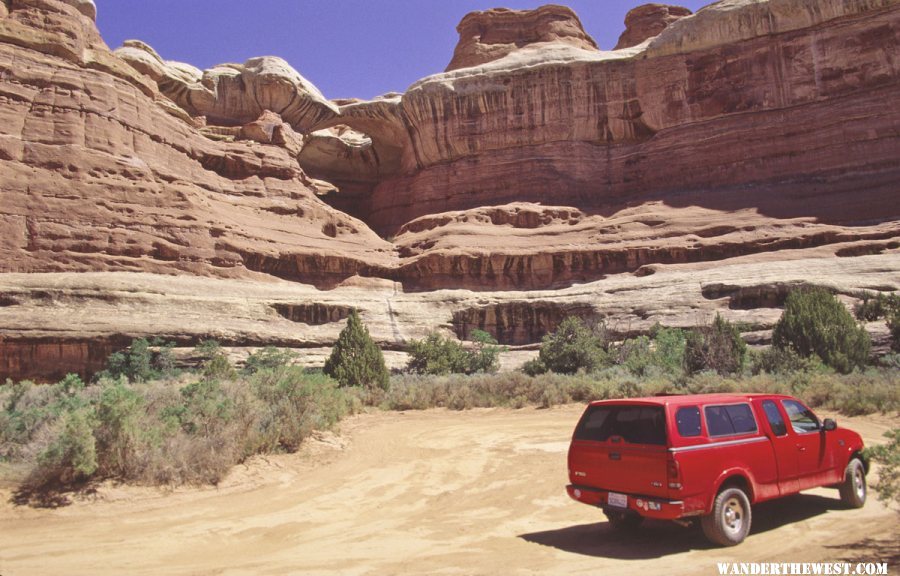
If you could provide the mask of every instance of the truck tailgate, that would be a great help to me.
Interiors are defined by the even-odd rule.
[[[664,497],[668,497],[667,479],[666,448],[662,446],[642,445],[631,445],[619,443],[582,441],[575,440],[570,448],[569,461],[570,473],[573,483],[599,489],[630,494]]]
[[[589,407],[580,421],[571,444],[568,457],[570,481],[574,484],[609,491],[666,498],[668,494],[665,416],[662,407],[641,405],[604,405]]]

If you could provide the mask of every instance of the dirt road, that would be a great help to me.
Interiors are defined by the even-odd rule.
[[[182,489],[165,494],[149,489],[101,486],[96,495],[50,511],[10,505],[8,490],[0,495],[0,575],[243,574],[716,574],[716,561],[781,562],[853,560],[891,562],[891,574],[899,570],[900,515],[883,507],[873,496],[862,510],[840,510],[833,490],[820,490],[756,508],[751,536],[738,548],[710,548],[698,530],[652,521],[631,537],[611,532],[601,512],[569,500],[565,494],[567,442],[581,406],[552,409],[445,411],[364,414],[344,422],[340,436],[325,435],[298,454],[260,459],[238,469],[218,488]],[[838,422],[861,431],[868,442],[878,441],[892,420],[882,416],[862,419],[839,418]]]

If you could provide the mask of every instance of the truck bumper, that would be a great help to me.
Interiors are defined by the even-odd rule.
[[[665,500],[655,497],[629,494],[625,495],[619,494],[619,504],[621,504],[621,496],[625,496],[627,500],[627,506],[615,505],[610,505],[609,491],[601,490],[596,488],[577,485],[567,485],[567,492],[572,499],[582,503],[601,508],[605,510],[626,512],[630,511],[645,517],[666,520],[673,520],[685,516],[685,507],[682,501]]]

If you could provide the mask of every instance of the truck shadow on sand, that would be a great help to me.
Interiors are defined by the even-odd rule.
[[[585,524],[558,529],[519,535],[518,537],[526,541],[581,555],[629,560],[658,558],[691,550],[711,549],[715,547],[704,538],[698,521],[690,526],[683,526],[670,522],[647,520],[637,529],[620,531],[614,530],[608,522]],[[842,507],[838,499],[809,494],[802,494],[786,498],[762,503],[754,506],[751,532],[747,539],[752,540],[755,535],[775,530],[787,525],[811,519]]]

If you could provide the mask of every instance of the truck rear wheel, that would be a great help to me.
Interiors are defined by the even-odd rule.
[[[637,514],[609,510],[604,512],[608,519],[611,526],[614,530],[632,530],[638,528],[643,521],[643,517]]]
[[[750,529],[752,516],[750,502],[744,491],[735,487],[724,488],[717,496],[711,514],[701,517],[701,524],[704,534],[711,542],[723,546],[733,546],[742,542],[748,534]]]
[[[862,462],[857,458],[852,458],[845,469],[844,480],[839,487],[840,498],[843,504],[851,508],[861,508],[865,503],[867,495],[867,489],[865,475],[865,468]]]

